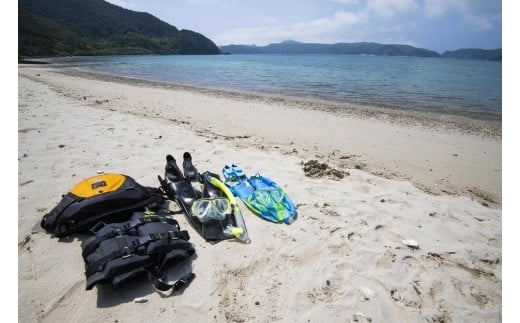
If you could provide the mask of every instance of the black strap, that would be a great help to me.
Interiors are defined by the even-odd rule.
[[[156,289],[160,291],[167,291],[171,289],[174,292],[181,290],[183,288],[187,287],[196,276],[195,274],[191,272],[174,282],[165,280],[165,275],[163,275],[159,278],[154,281],[153,284]]]
[[[106,264],[116,258],[124,258],[129,257],[141,247],[145,245],[146,252],[149,256],[163,252],[169,249],[172,244],[176,244],[175,240],[180,241],[184,241],[187,236],[189,240],[189,236],[187,231],[171,231],[159,233],[150,233],[149,235],[140,237],[136,236],[120,235],[110,239],[116,242],[118,246],[117,251],[113,252],[102,257],[87,266],[86,271],[86,276],[89,276],[94,273],[103,270]],[[136,238],[130,244],[128,243],[126,237]],[[85,258],[88,255],[84,255]]]
[[[105,234],[101,235],[96,235],[95,237],[90,240],[84,241],[86,242],[82,244],[82,256],[85,258],[95,250],[96,250],[101,242],[106,240],[110,238],[113,238],[117,236],[123,236],[123,231],[119,228],[112,228],[112,230],[111,230]]]
[[[130,257],[132,254],[139,246],[138,244],[128,244],[124,236],[119,236],[114,239],[118,245],[118,249],[116,251],[106,255],[95,261],[87,266],[85,273],[87,277],[96,272],[103,270],[106,264],[110,261],[119,257],[123,258]]]
[[[60,235],[64,235],[75,232],[79,228],[83,227],[93,222],[109,216],[115,214],[123,213],[128,211],[141,209],[147,207],[156,207],[156,202],[153,197],[148,199],[132,205],[113,211],[101,213],[96,215],[97,216],[92,216],[87,219],[78,222],[74,225],[71,225],[67,230],[63,230],[63,232],[60,232]]]

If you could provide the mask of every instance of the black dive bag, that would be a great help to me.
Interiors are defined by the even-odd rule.
[[[146,207],[152,209],[157,209],[165,203],[163,196],[159,189],[143,186],[136,182],[132,177],[121,174],[107,173],[94,176],[83,180],[76,184],[49,213],[45,215],[41,221],[41,227],[58,237],[62,237],[74,233],[87,233],[97,222],[102,221],[109,223],[118,222],[126,220],[136,211],[144,211]]]
[[[111,282],[116,287],[131,279],[146,273],[155,278],[154,285],[157,289],[164,290],[171,288],[179,288],[179,284],[188,283],[182,279],[175,283],[169,284],[165,282],[165,276],[163,272],[167,265],[174,265],[184,260],[194,254],[195,250],[192,244],[188,241],[190,237],[187,231],[181,230],[176,220],[167,216],[166,213],[144,212],[135,212],[127,222],[107,224],[101,222],[92,228],[93,235],[81,243],[82,254],[85,264],[85,273],[87,281],[86,290],[92,289],[94,285]],[[195,275],[190,274],[189,278]]]

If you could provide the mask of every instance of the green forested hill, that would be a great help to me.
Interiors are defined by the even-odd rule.
[[[502,61],[502,49],[489,50],[479,49],[460,49],[453,51],[447,51],[441,55],[443,57],[462,58],[480,59],[493,60]]]
[[[434,51],[422,48],[413,47],[408,45],[392,44],[382,44],[367,42],[326,44],[312,43],[304,43],[290,40],[279,43],[275,43],[264,46],[246,45],[229,45],[220,47],[222,52],[233,54],[335,54],[360,55],[408,56],[425,57],[442,57],[496,60],[501,60],[502,56],[502,49],[489,50],[479,49],[461,49],[453,51],[446,51],[441,55]]]
[[[303,43],[295,41],[285,41],[280,43],[270,44],[266,46],[232,45],[220,47],[223,52],[234,54],[325,54],[369,55],[405,56],[438,57],[438,53],[430,50],[404,45],[395,44],[393,45],[363,42],[359,43],[341,43],[331,44]]]
[[[137,12],[129,10],[113,5],[102,0],[18,0],[18,50],[19,56],[31,57],[36,56],[91,55],[150,54],[219,54],[220,50],[211,40],[200,34],[189,30],[180,30],[147,13]]]

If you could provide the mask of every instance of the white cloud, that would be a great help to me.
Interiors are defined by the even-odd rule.
[[[434,18],[442,16],[443,14],[451,9],[460,5],[461,1],[445,0],[426,0],[425,2],[424,9],[427,16],[427,17]]]
[[[334,14],[332,18],[322,18],[306,22],[301,22],[291,25],[289,29],[296,33],[307,33],[309,32],[317,34],[321,34],[330,32],[335,31],[342,28],[347,26],[351,26],[361,22],[362,18],[357,14],[343,11],[339,11]]]
[[[427,17],[433,19],[438,18],[452,11],[453,11],[460,15],[465,23],[477,30],[487,30],[493,28],[493,21],[497,19],[496,17],[501,15],[495,2],[484,0],[426,0],[424,8]]]
[[[187,0],[187,3],[191,5],[201,6],[205,6],[211,4],[219,3],[221,1],[219,0]]]
[[[405,13],[409,13],[413,12],[418,9],[418,5],[416,4],[414,0],[366,0],[366,11],[375,15],[386,18],[393,18],[396,14]]]
[[[248,43],[253,39],[257,45],[262,45],[273,42],[291,39],[302,41],[322,41],[327,38],[331,34],[339,32],[347,27],[353,26],[362,23],[365,18],[363,15],[342,11],[337,11],[332,17],[315,19],[315,20],[297,22],[289,25],[279,24],[272,20],[272,24],[257,27],[232,29],[217,35],[213,38],[217,43],[222,45],[231,43],[240,44]]]
[[[358,3],[360,1],[356,0],[330,0],[330,1],[342,4],[353,5]]]
[[[274,25],[279,23],[279,19],[275,17],[271,16],[267,16],[263,18],[265,19],[264,20],[265,24],[270,25]]]
[[[470,25],[474,27],[474,29],[479,30],[489,30],[493,28],[493,23],[486,17],[479,16],[473,15],[467,15],[464,17],[464,21],[468,23]]]

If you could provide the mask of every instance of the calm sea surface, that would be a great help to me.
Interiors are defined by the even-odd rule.
[[[502,112],[502,63],[493,61],[436,58],[330,55],[242,55],[190,56],[154,56],[147,56],[73,57],[56,59],[57,64],[98,73],[171,83],[243,92],[252,92],[306,98],[320,99],[339,102],[354,102],[381,105],[398,108],[460,113],[500,120]]]

